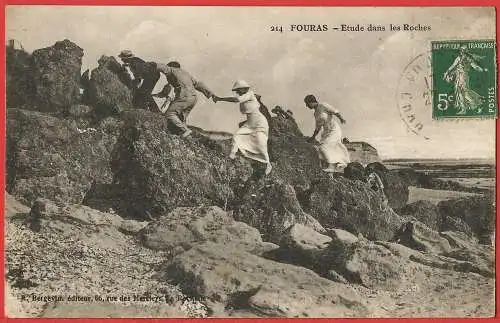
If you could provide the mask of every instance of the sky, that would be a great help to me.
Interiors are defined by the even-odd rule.
[[[431,40],[456,39],[495,39],[495,8],[348,8],[319,7],[313,8],[255,7],[103,7],[53,6],[8,6],[6,12],[6,37],[18,40],[27,51],[53,45],[57,40],[69,39],[84,49],[82,70],[95,68],[100,55],[116,55],[123,49],[129,49],[145,60],[165,63],[175,59],[195,77],[203,82],[219,96],[231,96],[231,85],[238,79],[246,80],[269,108],[279,105],[291,111],[305,135],[310,135],[314,128],[313,113],[303,105],[303,97],[310,93],[338,108],[347,121],[342,127],[343,134],[352,141],[364,140],[376,147],[382,158],[495,158],[495,122],[491,120],[458,120],[438,121],[432,120],[431,111],[423,105],[414,108],[424,127],[425,138],[408,130],[400,115],[396,98],[401,74],[410,61],[418,55],[429,51]],[[187,122],[209,130],[234,132],[242,118],[236,105],[229,103],[214,103],[200,95],[198,103]],[[373,32],[293,32],[289,30],[291,24],[364,25],[384,25],[387,31]],[[431,31],[389,31],[388,24],[418,24],[431,26]],[[284,33],[270,31],[270,26],[283,25]]]

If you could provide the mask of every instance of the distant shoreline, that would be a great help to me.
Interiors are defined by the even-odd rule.
[[[463,164],[486,165],[495,165],[496,163],[494,158],[390,158],[386,159],[383,159],[383,163],[432,163],[453,164]]]

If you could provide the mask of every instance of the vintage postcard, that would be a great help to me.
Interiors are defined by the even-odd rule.
[[[191,318],[204,317],[340,318],[493,317],[495,313],[495,127],[497,112],[496,14],[493,7],[293,7],[37,6],[11,5],[6,7],[6,71],[5,312],[8,317],[74,318]]]

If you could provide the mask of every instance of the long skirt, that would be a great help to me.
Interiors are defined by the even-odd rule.
[[[321,137],[319,146],[317,146],[319,153],[319,158],[330,164],[338,164],[343,166],[347,165],[350,161],[349,153],[346,147],[342,142],[342,134],[340,126],[336,125],[330,129],[325,129]]]
[[[268,138],[268,132],[269,128],[267,120],[260,112],[252,113],[247,114],[247,122],[233,135],[233,143],[245,157],[264,163],[269,163],[269,158],[267,146]]]

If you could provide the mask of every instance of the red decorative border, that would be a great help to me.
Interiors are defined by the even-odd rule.
[[[475,7],[480,6],[489,6],[498,9],[500,5],[496,0],[442,0],[438,1],[424,0],[414,0],[410,1],[400,0],[295,0],[242,0],[238,1],[226,0],[95,0],[1,0],[2,6],[0,17],[3,22],[2,26],[1,43],[5,45],[5,7],[9,5],[70,5],[74,6],[83,5],[87,6],[96,5],[119,6],[371,6],[386,6],[407,7],[426,6],[430,7],[465,6]],[[384,322],[393,323],[402,321],[419,323],[428,322],[450,323],[461,322],[500,322],[499,297],[500,281],[496,279],[496,289],[495,296],[497,305],[495,317],[482,319],[474,318],[470,319],[464,318],[439,319],[429,318],[407,319],[387,319],[383,318],[367,319],[307,319],[245,318],[237,319],[233,318],[183,319],[176,318],[154,319],[16,319],[6,318],[4,306],[4,252],[0,256],[2,263],[0,270],[0,287],[1,291],[0,296],[0,322],[32,322],[36,321],[53,322],[73,322],[84,323],[105,321],[106,323],[125,322],[168,322],[191,323],[195,322],[212,323],[227,323],[235,321],[253,323],[281,323],[332,322],[347,323]],[[6,165],[5,154],[6,139],[5,134],[5,91],[0,91],[0,98],[0,152],[0,174],[2,174],[2,188],[0,192],[0,208],[3,218],[5,206],[5,169]],[[0,82],[2,89],[5,89],[5,46],[0,46],[2,61],[0,68]],[[496,268],[498,270],[500,263],[500,251],[496,246]],[[497,29],[497,35],[500,35],[500,22],[498,11],[496,15]],[[500,157],[498,140],[496,144],[496,163]],[[5,232],[5,224],[2,218],[0,234]],[[500,122],[497,118],[496,127],[496,138],[498,139],[498,131]],[[4,251],[4,236],[0,241],[0,249]],[[500,235],[496,234],[496,245],[500,246]],[[500,199],[500,192],[497,186],[496,201]],[[497,40],[497,57],[500,48]],[[498,184],[498,169],[495,177]],[[498,228],[498,208],[497,210],[497,232]]]

